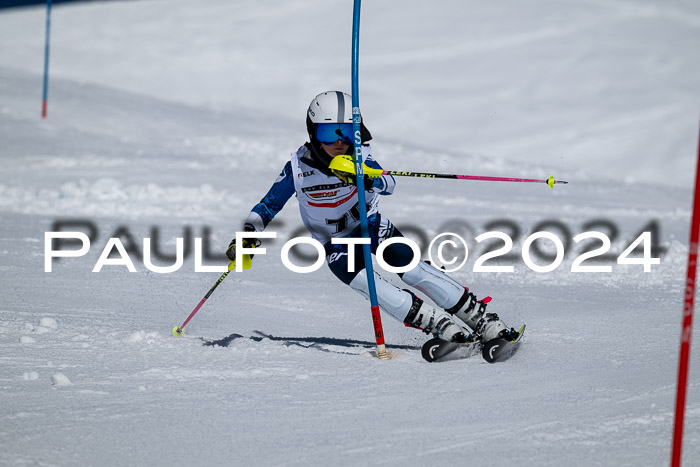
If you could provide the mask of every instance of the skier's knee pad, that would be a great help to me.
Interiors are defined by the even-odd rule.
[[[376,273],[374,273],[375,283],[375,287],[377,295],[378,305],[396,319],[403,322],[407,315],[413,302],[413,297],[406,291],[397,288],[383,279]],[[349,286],[369,300],[369,290],[366,269],[362,269],[350,283]]]
[[[427,296],[440,307],[446,309],[453,307],[459,300],[462,296],[464,292],[464,287],[451,278],[447,274],[421,260],[416,267],[408,271],[402,275],[402,280],[407,284],[415,288]]]

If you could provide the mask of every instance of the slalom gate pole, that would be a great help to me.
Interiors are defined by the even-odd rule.
[[[181,336],[183,332],[184,328],[199,310],[206,301],[211,295],[221,282],[227,277],[231,270],[229,269],[220,276],[220,277],[190,314],[181,326],[175,326],[172,331],[173,335],[177,337]]]
[[[698,155],[696,169],[696,177],[694,191],[693,206],[687,268],[681,338],[679,356],[679,363],[672,449],[671,467],[679,467],[681,463],[684,421],[690,352],[691,345],[692,331],[698,250],[698,243],[700,235],[700,132],[699,135]]]
[[[51,19],[51,12],[52,0],[47,0],[47,12],[46,16],[45,39],[45,53],[43,85],[42,111],[41,115],[44,120],[47,117],[48,93],[48,78],[49,56],[50,29]]]
[[[362,236],[364,238],[370,238],[368,227],[366,203],[363,174],[361,128],[360,124],[361,118],[359,103],[359,86],[358,82],[359,54],[359,33],[361,0],[354,0],[353,19],[352,52],[352,101],[354,156],[358,194],[358,203]],[[371,254],[371,245],[363,243],[363,254],[367,276],[371,308],[376,340],[378,358],[385,360],[391,358],[386,350],[380,312],[377,298]]]

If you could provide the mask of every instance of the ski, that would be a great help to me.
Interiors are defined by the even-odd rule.
[[[525,329],[525,325],[523,324],[518,331],[519,335],[515,340],[511,341],[501,338],[493,339],[485,343],[482,349],[482,356],[487,362],[491,363],[502,362],[512,357],[517,350],[524,334]]]
[[[421,355],[426,361],[431,362],[438,360],[458,349],[462,344],[446,341],[438,337],[435,337],[425,342],[421,349]]]
[[[421,354],[424,359],[429,362],[468,358],[478,352],[482,343],[478,340],[465,343],[458,343],[447,341],[439,337],[435,337],[427,341],[421,348]]]
[[[513,342],[502,338],[493,339],[485,343],[480,340],[469,342],[463,344],[447,341],[438,337],[433,338],[429,340],[422,346],[421,353],[422,357],[428,362],[443,361],[454,359],[469,358],[480,350],[483,358],[490,363],[502,362],[510,358],[517,350],[524,333],[525,325],[522,325],[519,330],[519,335]]]

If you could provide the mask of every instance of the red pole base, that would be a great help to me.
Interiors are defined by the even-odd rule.
[[[385,344],[382,325],[381,318],[380,310],[378,306],[372,306],[371,309],[373,319],[375,334],[376,343],[378,346]]]

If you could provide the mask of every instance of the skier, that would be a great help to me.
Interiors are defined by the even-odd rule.
[[[354,265],[348,265],[348,244],[331,244],[332,237],[361,238],[356,180],[354,175],[331,170],[328,166],[334,157],[352,153],[352,114],[351,96],[339,91],[328,91],[317,95],[311,102],[307,111],[306,125],[310,140],[293,153],[267,194],[253,208],[245,221],[244,231],[262,232],[292,195],[296,194],[303,223],[314,238],[324,245],[328,265],[335,276],[365,297],[370,297],[361,245],[354,245]],[[484,342],[501,336],[511,341],[518,336],[518,332],[504,324],[495,313],[485,313],[490,297],[480,300],[471,292],[440,270],[421,260],[416,267],[399,275],[404,282],[431,299],[440,309],[430,305],[410,291],[397,288],[374,273],[378,303],[381,309],[405,324],[446,340],[461,343],[469,342],[481,336]],[[402,235],[390,221],[378,212],[379,196],[391,195],[395,187],[394,177],[385,175],[377,178],[365,177],[367,217],[372,253],[376,253],[377,246],[384,240]],[[412,261],[413,253],[410,247],[402,243],[393,243],[384,250],[384,259],[391,267],[405,267]],[[382,169],[372,156],[369,141],[373,138],[361,120],[362,157],[368,167]],[[225,253],[231,261],[235,261],[236,239],[234,238]],[[245,239],[242,246],[249,248],[261,245],[258,239]],[[454,320],[455,316],[477,334],[473,335]]]

